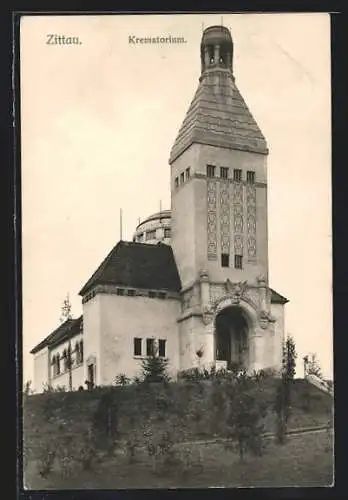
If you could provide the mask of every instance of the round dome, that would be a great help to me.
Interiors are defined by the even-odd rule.
[[[222,45],[227,43],[232,44],[232,38],[229,29],[223,26],[212,26],[205,29],[202,36],[202,40],[201,45],[215,45],[217,44]]]
[[[170,245],[171,221],[171,210],[165,210],[151,215],[138,224],[135,231],[133,238],[133,242],[152,244],[156,244],[160,242]]]

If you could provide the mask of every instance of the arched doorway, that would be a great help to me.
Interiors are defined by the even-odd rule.
[[[246,315],[242,308],[235,306],[231,306],[221,310],[216,317],[215,322],[215,350],[216,360],[221,361],[226,361],[228,369],[233,366],[247,369],[249,364],[249,348],[248,335],[249,327]]]

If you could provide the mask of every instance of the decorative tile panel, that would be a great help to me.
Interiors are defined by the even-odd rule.
[[[246,200],[247,222],[247,250],[249,258],[256,258],[256,187],[253,185],[246,185]]]
[[[234,223],[233,227],[234,231],[234,253],[238,255],[243,255],[244,243],[244,235],[243,237],[244,229],[243,202],[243,185],[240,183],[232,183],[231,186],[232,191],[233,209],[233,219]]]
[[[207,232],[208,246],[207,250],[208,256],[208,260],[217,260],[217,192],[217,183],[214,181],[207,181],[207,201],[208,207],[207,214]]]
[[[221,247],[221,253],[228,254],[230,253],[230,206],[229,185],[227,181],[225,182],[220,182],[220,225]]]

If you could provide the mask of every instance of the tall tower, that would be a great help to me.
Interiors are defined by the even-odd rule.
[[[195,337],[195,343],[206,342],[199,318],[200,313],[205,324],[209,324],[209,314],[212,319],[211,332],[216,330],[216,302],[222,293],[231,296],[234,285],[242,282],[254,296],[252,315],[268,317],[266,328],[270,327],[271,292],[268,286],[267,197],[267,162],[268,150],[265,138],[249,110],[236,85],[233,67],[233,41],[229,30],[222,26],[211,26],[203,31],[200,50],[201,74],[198,87],[170,153],[171,180],[172,226],[171,242],[182,284],[183,304],[183,316],[180,320],[182,338]],[[187,356],[187,342],[184,341],[181,355]],[[255,319],[252,324],[255,332],[259,325]],[[214,344],[207,350],[216,349],[216,334]],[[186,298],[189,289],[193,298]],[[229,360],[231,346],[226,356]],[[258,366],[254,357],[254,367]],[[190,364],[188,358],[184,365]]]

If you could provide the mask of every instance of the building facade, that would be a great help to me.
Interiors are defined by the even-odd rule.
[[[221,26],[211,26],[204,31],[200,48],[201,74],[198,87],[171,151],[169,162],[171,173],[171,210],[162,211],[147,218],[137,226],[132,242],[119,241],[80,291],[83,307],[83,319],[78,320],[82,326],[78,333],[73,323],[66,325],[73,345],[82,337],[84,356],[83,361],[76,365],[76,383],[86,380],[97,385],[111,384],[120,373],[133,377],[139,374],[142,359],[154,353],[169,359],[170,374],[196,366],[224,368],[242,367],[250,371],[265,368],[280,369],[282,360],[282,346],[284,338],[284,305],[288,300],[270,288],[268,275],[267,146],[265,139],[236,85],[233,67],[233,42],[229,30]],[[35,354],[35,387],[47,380],[54,386],[65,374],[54,370],[53,356],[65,347],[58,339],[59,329],[31,351]]]

